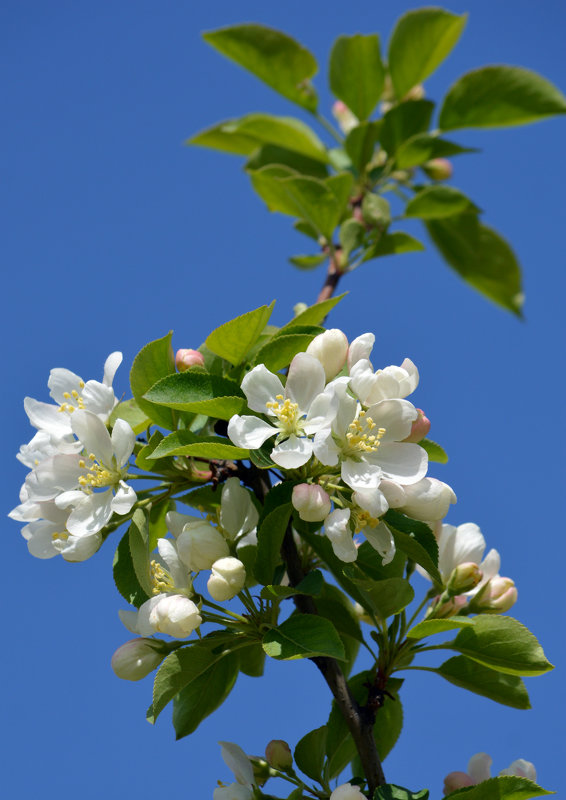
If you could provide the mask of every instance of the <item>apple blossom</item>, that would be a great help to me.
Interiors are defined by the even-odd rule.
[[[210,569],[215,561],[229,555],[230,551],[227,543],[220,532],[204,519],[186,524],[177,539],[177,545],[180,558],[192,571]]]
[[[331,793],[329,800],[366,800],[366,796],[363,794],[358,786],[347,783],[339,786]]]
[[[213,800],[253,800],[253,793],[251,789],[238,783],[231,783],[233,784],[218,786],[213,793]]]
[[[179,639],[187,638],[202,622],[199,610],[195,603],[182,594],[161,593],[152,597],[140,606],[136,612],[119,610],[119,615],[124,625],[132,632],[145,637],[158,633],[163,633]]]
[[[179,349],[176,353],[175,359],[176,367],[179,372],[183,372],[194,366],[204,366],[204,356],[198,350],[188,349]]]
[[[348,340],[344,333],[338,329],[328,329],[314,338],[308,346],[306,350],[307,354],[314,356],[322,365],[324,369],[326,380],[329,381],[335,377],[341,370],[345,363],[348,351]]]
[[[483,574],[477,564],[472,562],[465,562],[458,565],[451,573],[447,586],[447,592],[453,595],[460,595],[473,589],[479,584],[483,577]]]
[[[331,543],[335,554],[342,561],[350,563],[357,559],[357,548],[352,537],[353,532],[363,531],[366,539],[382,558],[384,566],[392,561],[395,553],[395,544],[391,532],[385,523],[373,518],[364,509],[356,509],[352,511],[348,509],[335,509],[325,520],[325,532]]]
[[[403,441],[407,442],[418,443],[428,435],[431,427],[431,422],[424,414],[423,409],[416,408],[418,416],[416,420],[413,422],[410,435]]]
[[[514,605],[517,600],[518,592],[512,579],[496,575],[483,583],[475,595],[470,602],[470,610],[476,613],[490,613],[494,614],[505,613]]]
[[[461,788],[476,785],[491,778],[491,766],[493,762],[492,758],[486,753],[479,753],[471,757],[466,772],[453,772],[446,776],[444,783],[444,794],[446,795]],[[516,776],[525,778],[532,781],[536,781],[536,770],[533,764],[523,759],[517,759],[511,763],[509,767],[499,772],[499,776]]]
[[[229,600],[236,596],[244,587],[246,579],[246,571],[243,563],[234,557],[225,557],[218,560],[212,564],[211,575],[207,583],[207,588],[212,598],[217,601],[221,602]]]
[[[456,495],[449,485],[435,478],[425,477],[418,482],[403,487],[403,497],[394,503],[388,498],[390,506],[399,508],[402,512],[415,519],[430,522],[438,521],[444,518],[448,512],[449,506],[457,501]],[[386,486],[381,486],[382,491],[388,496]]]
[[[258,511],[251,498],[250,492],[243,487],[237,478],[231,476],[224,484],[222,491],[219,518],[219,525],[229,540],[241,544],[257,544],[256,528],[259,517]]]
[[[119,647],[114,653],[111,660],[111,667],[118,677],[125,680],[137,681],[145,677],[157,667],[167,655],[167,651],[163,651],[155,640],[146,638],[137,638],[128,641]]]
[[[352,342],[349,349],[348,360],[350,379],[350,386],[364,406],[369,406],[386,399],[403,399],[417,388],[419,380],[419,374],[416,367],[410,359],[406,358],[400,366],[389,366],[374,372],[372,364],[369,358],[375,339],[374,334],[363,334]]]
[[[318,484],[307,484],[303,483],[293,487],[292,496],[292,502],[293,506],[299,513],[299,515],[302,520],[311,522],[324,520],[329,514],[331,510],[331,503],[329,495]]]
[[[242,748],[236,743],[224,741],[220,741],[222,758],[226,764],[234,774],[237,782],[241,785],[250,787],[254,785],[254,777],[253,766]]]
[[[517,759],[511,763],[509,767],[499,772],[500,776],[508,775],[513,776],[522,777],[535,782],[537,777],[535,767],[533,763],[522,759]]]
[[[500,564],[500,555],[495,549],[491,549],[482,561],[482,557],[486,546],[485,540],[478,526],[473,523],[466,523],[457,527],[446,524],[438,525],[435,531],[439,549],[439,562],[438,566],[445,586],[449,582],[451,574],[461,563],[476,563],[483,574],[482,582],[474,589],[465,594],[471,595],[477,593],[485,583],[497,575]],[[429,577],[423,569],[417,566],[418,571],[425,577]]]

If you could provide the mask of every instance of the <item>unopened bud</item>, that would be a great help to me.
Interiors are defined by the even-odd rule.
[[[474,785],[473,781],[467,773],[456,771],[447,775],[444,780],[444,794],[447,795],[457,790],[458,789]]]
[[[366,796],[361,791],[358,786],[347,783],[336,788],[331,794],[329,800],[366,800]]]
[[[308,484],[305,483],[294,486],[292,494],[292,505],[299,513],[300,518],[305,521],[312,522],[322,521],[329,515],[331,508],[331,503],[329,495],[317,484]]]
[[[193,571],[198,571],[211,568],[215,561],[229,555],[229,547],[223,537],[215,527],[203,520],[186,524],[177,539],[177,547],[180,558],[186,566]]]
[[[425,94],[424,88],[422,84],[417,84],[411,88],[403,98],[403,101],[409,101],[420,100],[424,98]]]
[[[299,302],[293,306],[294,317],[295,316],[296,317],[303,313],[303,312],[307,310],[308,306],[305,302]]]
[[[236,596],[244,587],[246,579],[246,571],[243,563],[234,557],[226,557],[218,560],[212,565],[212,572],[207,584],[207,588],[212,598],[217,601],[221,602],[229,600]]]
[[[359,120],[347,106],[340,100],[334,103],[332,107],[332,113],[338,123],[341,130],[344,134],[347,134],[359,124]]]
[[[338,329],[330,329],[315,337],[308,346],[306,352],[316,358],[323,366],[325,373],[326,381],[330,381],[340,372],[346,361],[348,350],[348,340],[344,333]]]
[[[466,562],[458,565],[452,572],[447,583],[447,590],[450,594],[455,595],[462,594],[475,588],[483,578],[483,574],[478,565],[473,562]]]
[[[514,605],[517,600],[518,594],[516,587],[512,579],[504,577],[496,576],[488,581],[471,600],[469,609],[475,613],[491,613],[495,614],[507,612]]]
[[[372,618],[363,606],[356,601],[353,608],[354,613],[360,622],[364,622],[371,625],[374,625],[374,621]]]
[[[401,505],[401,510],[411,518],[428,522],[432,522],[443,519],[446,515],[450,505],[456,502],[456,495],[449,485],[436,479],[426,477],[414,484],[403,487],[405,491],[405,498]]]
[[[179,349],[176,354],[175,361],[177,369],[180,373],[186,371],[194,366],[204,366],[204,357],[199,351],[191,349]]]
[[[264,785],[270,777],[273,777],[273,770],[265,759],[266,758],[252,756],[250,758],[252,765],[255,784],[260,787]]]
[[[283,740],[271,740],[266,747],[265,752],[265,756],[267,761],[273,768],[284,771],[292,767],[293,762],[293,758],[291,750],[288,744]]]
[[[431,424],[430,420],[425,415],[421,409],[416,409],[418,415],[416,420],[412,424],[411,433],[402,441],[412,443],[418,443],[427,436],[430,430]]]
[[[160,632],[180,639],[187,638],[203,622],[195,603],[183,595],[165,595],[159,595],[159,600],[151,609],[149,616],[149,623],[156,632]]]
[[[166,651],[160,653],[160,648],[153,639],[143,638],[137,638],[128,641],[116,650],[111,659],[111,667],[119,678],[132,681],[136,681],[145,677],[157,667],[167,655]]]
[[[439,181],[449,180],[453,173],[453,166],[450,161],[444,158],[436,158],[430,160],[421,166],[423,170],[432,180]]]
[[[467,605],[468,600],[465,595],[458,595],[451,598],[447,601],[433,608],[432,612],[428,618],[431,619],[443,619],[451,617],[457,614],[463,608]]]

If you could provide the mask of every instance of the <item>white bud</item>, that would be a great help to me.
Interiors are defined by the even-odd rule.
[[[212,573],[207,583],[207,588],[210,594],[213,599],[220,602],[230,600],[242,590],[245,584],[246,576],[245,568],[243,563],[237,559],[232,557],[227,557],[217,560],[212,566]]]
[[[198,607],[193,602],[183,595],[163,595],[150,611],[149,618],[149,623],[155,631],[167,634],[175,638],[187,638],[202,622]]]
[[[330,795],[330,800],[366,800],[366,796],[361,791],[358,786],[347,783],[336,788]]]
[[[159,652],[155,642],[151,639],[143,638],[137,638],[128,641],[116,650],[111,659],[111,666],[116,675],[122,679],[133,681],[142,679],[155,669],[166,656],[167,652]]]
[[[295,316],[296,317],[303,313],[303,312],[307,310],[308,306],[305,302],[299,302],[293,306],[294,317]]]
[[[456,495],[448,484],[433,478],[423,478],[415,484],[404,486],[405,500],[401,508],[403,512],[414,519],[426,521],[434,521],[442,519],[446,516],[450,505],[456,502]]]
[[[348,340],[344,333],[338,329],[330,329],[315,337],[308,346],[306,352],[316,358],[322,365],[325,371],[326,381],[332,380],[340,371],[345,364],[348,352]]]
[[[204,520],[186,524],[177,539],[177,547],[180,559],[192,570],[197,571],[205,569],[210,569],[215,561],[229,555],[229,548],[223,537],[216,528]]]
[[[331,510],[331,503],[329,495],[318,485],[313,485],[304,483],[298,485],[293,488],[292,497],[292,502],[293,506],[299,513],[300,518],[305,521],[323,521],[329,514]]]

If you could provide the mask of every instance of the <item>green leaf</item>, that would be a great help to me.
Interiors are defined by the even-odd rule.
[[[447,795],[443,800],[524,800],[554,793],[543,789],[535,783],[525,778],[514,776],[498,776],[473,786],[460,789]]]
[[[298,315],[283,327],[280,332],[292,333],[292,328],[297,326],[312,325],[318,325],[323,322],[332,309],[348,294],[344,293],[340,295],[332,297],[319,303],[314,304]]]
[[[470,627],[474,625],[476,618],[470,617],[454,617],[446,619],[439,619],[425,620],[417,624],[410,629],[406,635],[409,639],[422,639],[426,637],[451,630]]]
[[[136,466],[145,471],[152,471],[155,465],[152,455],[153,451],[164,438],[163,434],[159,430],[155,430],[152,434],[147,443],[139,451],[136,457]]]
[[[331,584],[324,584],[316,600],[316,605],[319,615],[331,621],[334,625],[339,634],[344,634],[361,643],[364,641],[362,635],[359,621],[349,597],[337,587]]]
[[[113,563],[113,575],[116,586],[121,595],[125,598],[127,602],[138,608],[149,598],[148,594],[144,591],[136,575],[135,569],[130,549],[129,531],[127,531],[122,538],[115,552]]]
[[[428,800],[429,796],[429,790],[424,789],[417,792],[413,792],[402,787],[392,784],[387,784],[377,788],[373,796],[373,800]]]
[[[409,169],[416,166],[419,166],[434,158],[447,157],[467,153],[474,153],[479,151],[475,148],[466,148],[428,133],[421,133],[414,136],[407,140],[398,148],[395,160],[397,168],[402,169]]]
[[[288,335],[281,335],[271,340],[258,351],[254,359],[254,364],[264,364],[272,372],[276,372],[290,364],[295,355],[306,350],[311,341],[315,338],[313,334],[295,334],[290,332]]]
[[[275,300],[268,306],[263,306],[233,319],[217,328],[207,337],[205,344],[210,350],[236,366],[241,363],[248,352],[258,340],[270,317]]]
[[[305,595],[316,596],[320,595],[324,585],[322,573],[318,569],[308,573],[305,577],[296,587],[277,585],[268,585],[263,587],[260,593],[261,599],[272,600],[275,598],[285,598],[296,595]]]
[[[237,155],[250,155],[255,152],[260,144],[255,136],[238,131],[238,119],[231,119],[219,122],[214,125],[195,134],[184,142],[189,145],[206,147]]]
[[[168,528],[166,518],[167,512],[175,510],[175,500],[170,500],[167,502],[160,502],[150,507],[149,512],[149,539],[147,547],[149,554],[157,547],[158,538],[166,538]]]
[[[365,235],[365,227],[353,217],[343,222],[339,230],[339,239],[343,252],[347,257],[352,252],[362,245]]]
[[[491,668],[511,675],[530,676],[541,675],[553,668],[546,658],[542,648],[533,634],[524,626],[513,618],[499,615],[479,615],[475,618],[473,627],[467,627],[460,631],[450,647],[471,659]]]
[[[180,410],[204,413],[217,418],[229,420],[234,414],[238,414],[248,406],[237,382],[195,369],[183,373],[172,375],[159,381],[146,392],[146,397],[153,403]]]
[[[349,109],[362,121],[368,118],[380,99],[383,89],[385,77],[385,69],[381,60],[379,39],[376,34],[365,35],[358,34],[351,36],[341,36],[335,41],[330,55],[329,70],[329,82],[331,90],[336,97],[344,102]]]
[[[141,587],[148,597],[152,596],[153,590],[153,584],[150,571],[149,544],[149,523],[148,514],[142,509],[138,509],[134,512],[128,532],[130,552],[135,573]]]
[[[378,140],[380,128],[380,123],[376,122],[362,122],[348,133],[344,143],[345,149],[351,159],[352,163],[357,170],[362,173],[373,156],[376,144]]]
[[[202,509],[206,512],[213,513],[220,507],[221,499],[221,493],[219,490],[207,485],[208,486],[202,486],[175,499],[193,508]]]
[[[263,648],[269,657],[281,660],[290,660],[300,658],[310,658],[318,656],[324,656],[344,661],[345,655],[344,648],[336,629],[329,620],[309,614],[302,614],[296,613],[280,625],[267,632],[263,639]]]
[[[171,343],[172,331],[165,336],[149,343],[138,353],[133,362],[130,374],[130,382],[132,393],[140,409],[154,422],[166,428],[171,429],[175,427],[173,414],[171,410],[157,406],[143,397],[145,393],[159,380],[175,372],[175,363]]]
[[[391,529],[397,547],[402,550],[410,558],[422,566],[429,574],[435,583],[442,585],[442,579],[438,570],[438,546],[434,535],[429,527],[425,523],[413,520],[400,513],[390,509],[384,517],[385,521]]]
[[[389,564],[383,566],[382,558],[372,546],[365,540],[358,549],[358,556],[355,564],[364,573],[375,581],[396,577],[398,578],[403,576],[406,561],[406,557],[402,551],[396,551],[394,558]]]
[[[497,65],[480,68],[464,74],[450,89],[444,100],[439,116],[439,129],[446,130],[474,127],[496,127],[518,125],[537,121],[556,114],[566,113],[566,98],[551,82],[534,72],[520,67]]]
[[[187,430],[180,430],[172,433],[161,441],[152,453],[152,458],[157,459],[168,456],[176,456],[181,455],[211,459],[223,459],[232,460],[245,459],[249,457],[249,450],[235,446],[226,438],[215,436],[202,436],[194,434]]]
[[[437,443],[432,440],[426,438],[417,443],[428,453],[429,461],[446,464],[449,459],[447,454],[443,448]]]
[[[259,677],[263,676],[266,655],[259,642],[255,643],[250,643],[250,646],[238,650],[239,656],[239,668],[242,673],[251,677]]]
[[[315,781],[319,782],[322,777],[322,772],[326,745],[327,729],[325,725],[305,734],[297,744],[294,751],[294,759],[299,769],[310,778]]]
[[[383,197],[379,195],[371,193],[364,194],[362,205],[362,214],[365,222],[373,226],[387,227],[391,220],[391,212],[389,202]]]
[[[426,225],[431,238],[445,260],[467,283],[496,303],[520,316],[523,299],[521,284],[521,271],[515,255],[510,246],[497,232],[481,223],[475,214],[463,214],[440,220],[429,220]]]
[[[398,613],[414,600],[414,590],[410,583],[404,578],[396,577],[376,581],[355,577],[347,571],[350,576],[365,592],[371,602],[374,613],[380,618],[384,620],[388,617]]]
[[[398,254],[421,251],[425,249],[424,245],[418,240],[412,236],[402,231],[396,231],[389,234],[385,234],[380,237],[375,245],[370,246],[366,251],[364,255],[363,261],[384,256]]]
[[[463,656],[457,656],[448,660],[435,670],[440,675],[448,681],[458,686],[507,706],[520,709],[527,709],[531,707],[526,687],[520,677],[499,672],[484,666]]]
[[[273,449],[273,442],[268,441],[260,448],[256,450],[250,450],[250,460],[254,465],[260,469],[270,469],[277,466],[270,456]]]
[[[406,217],[417,217],[423,219],[437,219],[447,217],[466,212],[472,212],[477,213],[479,210],[466,195],[453,187],[440,185],[432,185],[421,190],[408,202],[404,213]]]
[[[434,106],[434,102],[423,100],[416,100],[403,103],[390,109],[383,117],[380,133],[380,143],[390,157],[394,156],[397,150],[404,142],[417,134],[428,131]]]
[[[203,33],[203,38],[218,51],[251,72],[257,77],[283,96],[310,111],[315,111],[317,107],[317,97],[310,80],[317,71],[318,67],[316,60],[312,54],[295,40],[282,32],[259,24],[248,23],[231,26]]]
[[[407,12],[398,20],[389,44],[389,69],[396,96],[400,99],[404,97],[410,89],[421,83],[434,72],[449,54],[459,39],[467,20],[467,14],[459,16],[439,8],[422,8]]]
[[[265,144],[254,151],[244,166],[247,171],[258,170],[267,166],[280,165],[301,174],[317,178],[324,179],[328,174],[327,168],[322,161],[313,159],[299,153],[293,150],[270,144]]]
[[[316,268],[326,261],[328,257],[325,253],[320,254],[306,255],[293,256],[288,259],[290,263],[302,270],[311,270]]]
[[[341,216],[348,205],[350,197],[354,184],[354,178],[351,172],[346,171],[331,176],[325,179],[324,183],[332,192],[338,202],[340,212],[336,221],[336,225],[340,220]]]
[[[151,421],[144,411],[142,411],[134,398],[118,403],[114,408],[109,419],[110,426],[114,427],[117,419],[121,419],[126,420],[137,436],[150,425]]]
[[[254,569],[254,574],[259,583],[266,585],[272,584],[274,572],[277,565],[281,560],[280,550],[288,523],[292,512],[291,498],[292,488],[292,483],[282,483],[272,489],[267,496],[263,512],[258,523],[257,534],[258,541],[256,562]]]

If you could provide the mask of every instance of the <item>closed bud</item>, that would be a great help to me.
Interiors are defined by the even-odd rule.
[[[220,602],[229,600],[236,596],[244,587],[246,579],[246,571],[243,563],[234,557],[226,557],[218,560],[212,565],[212,572],[207,584],[207,588],[211,597],[215,600]]]
[[[265,748],[265,756],[267,761],[273,768],[284,771],[292,767],[293,761],[292,753],[288,744],[283,740],[271,740]]]
[[[204,521],[187,523],[177,539],[177,547],[180,558],[187,567],[194,571],[198,571],[211,568],[215,561],[229,555],[229,549],[228,544],[216,528]]]
[[[423,170],[432,180],[439,181],[449,180],[453,173],[453,166],[451,162],[444,158],[436,158],[430,160],[421,166]]]
[[[447,601],[433,608],[432,612],[428,618],[431,619],[442,619],[451,617],[457,614],[463,608],[467,605],[468,601],[467,597],[464,595],[458,595],[451,598]]]
[[[114,652],[111,661],[111,666],[116,675],[122,679],[133,681],[142,679],[155,669],[166,656],[167,652],[160,652],[161,649],[154,640],[147,638],[136,638],[125,643]]]
[[[366,796],[361,791],[358,786],[347,783],[336,788],[330,795],[330,800],[366,800]]]
[[[305,521],[311,522],[322,521],[329,515],[331,508],[331,503],[329,495],[317,484],[308,484],[304,483],[294,486],[292,494],[292,502],[293,506],[299,513],[300,518]]]
[[[202,622],[198,607],[193,602],[183,595],[176,594],[159,596],[159,600],[152,608],[149,615],[149,622],[156,632],[160,632],[180,639],[187,638]]]
[[[273,770],[265,759],[261,757],[251,757],[251,761],[253,769],[253,773],[255,784],[260,787],[264,785],[270,777],[274,776]]]
[[[466,562],[458,565],[452,572],[447,583],[447,590],[450,594],[455,595],[462,594],[475,588],[482,581],[483,574],[478,565],[473,562]]]
[[[306,352],[316,358],[322,365],[324,369],[327,382],[333,379],[340,371],[345,364],[348,351],[348,341],[344,333],[338,329],[329,329],[314,338],[308,346]]]
[[[307,310],[308,306],[305,302],[299,302],[293,306],[294,317],[295,316],[296,317],[303,313],[303,312]]]
[[[175,361],[178,372],[183,372],[194,366],[204,366],[204,358],[201,352],[191,349],[179,349],[176,354]]]
[[[405,497],[400,506],[402,512],[414,519],[430,522],[434,522],[442,519],[446,516],[450,505],[456,502],[456,495],[449,485],[436,479],[425,477],[413,485],[404,486]]]
[[[342,101],[338,100],[332,105],[332,113],[338,124],[342,132],[347,135],[349,132],[359,124],[359,120],[349,108]]]
[[[425,92],[424,88],[422,84],[417,84],[411,88],[407,94],[403,97],[403,101],[409,101],[420,100],[424,98]]]
[[[468,774],[460,771],[456,771],[447,775],[444,780],[444,794],[447,795],[459,789],[473,785],[473,781]]]
[[[412,443],[418,443],[427,436],[430,430],[431,424],[430,420],[426,417],[421,409],[416,409],[418,415],[416,420],[412,424],[411,433],[402,441]]]
[[[518,594],[516,587],[512,579],[504,577],[496,576],[488,581],[478,592],[472,599],[470,603],[470,609],[475,613],[491,613],[495,614],[507,612],[514,605],[517,600]]]

